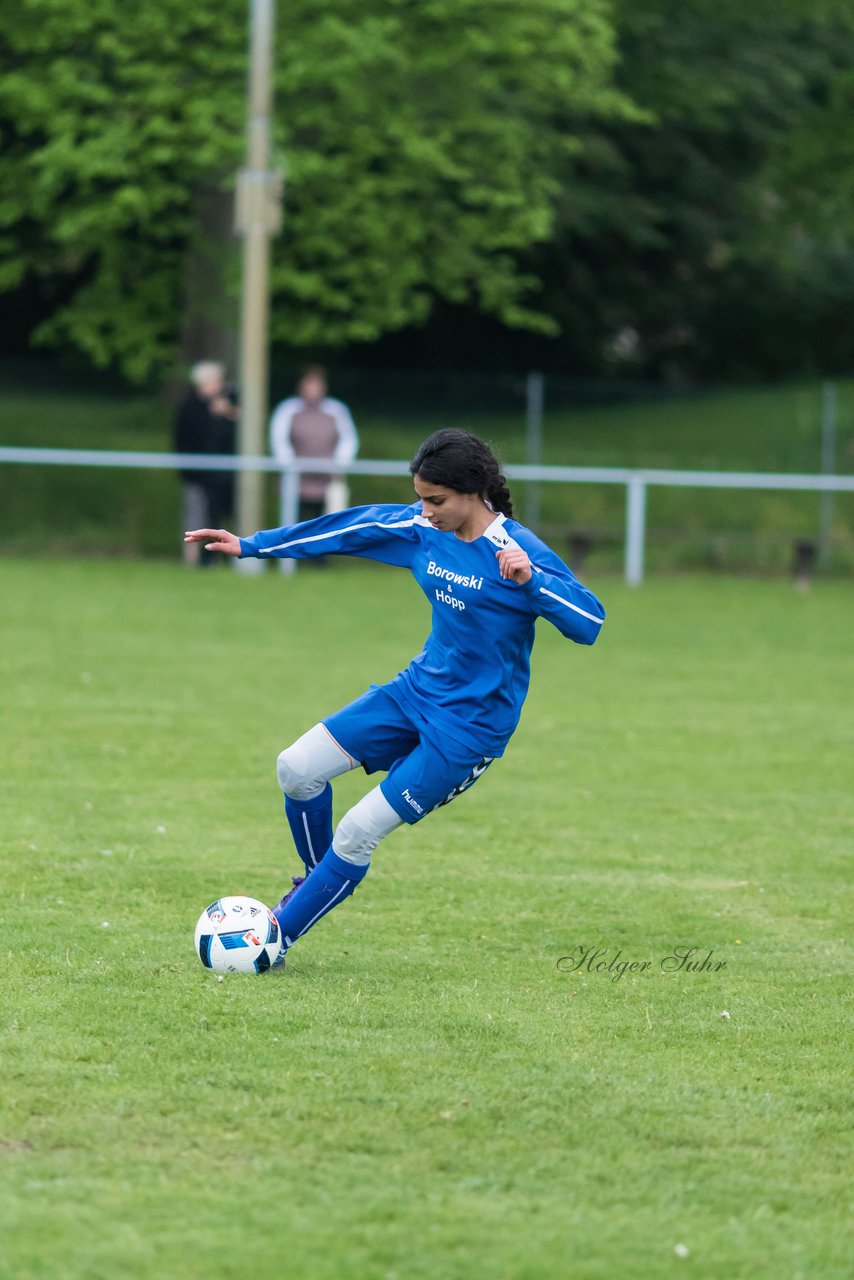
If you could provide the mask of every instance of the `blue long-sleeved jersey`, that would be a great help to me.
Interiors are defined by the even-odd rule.
[[[358,556],[408,568],[432,605],[432,628],[423,649],[387,687],[419,727],[427,733],[438,730],[486,756],[500,757],[517,724],[529,684],[535,618],[546,617],[566,637],[582,644],[593,644],[606,614],[598,599],[576,579],[568,567],[535,534],[513,519],[499,514],[481,537],[466,543],[451,532],[436,530],[421,513],[420,502],[409,505],[381,505],[353,508],[281,529],[263,531],[241,541],[241,556],[303,558],[330,553]],[[528,554],[533,570],[530,581],[522,585],[501,577],[496,552],[517,545]]]

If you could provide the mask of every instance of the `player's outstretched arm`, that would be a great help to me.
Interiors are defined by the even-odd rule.
[[[304,559],[326,554],[353,555],[403,567],[410,567],[419,543],[419,527],[426,523],[417,508],[419,503],[407,505],[383,504],[350,508],[291,526],[262,531],[240,540],[240,553],[244,557]]]
[[[237,536],[224,529],[202,529],[185,532],[184,543],[191,543],[204,542],[206,550],[223,553],[235,557],[240,557],[241,553],[240,541]]]

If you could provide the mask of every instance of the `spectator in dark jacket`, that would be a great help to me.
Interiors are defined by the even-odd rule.
[[[203,361],[196,364],[191,371],[192,386],[177,412],[174,434],[174,450],[180,454],[220,454],[233,455],[235,451],[235,424],[239,415],[233,394],[229,394],[225,386],[223,366],[217,362]],[[192,470],[181,470],[183,509],[183,530],[205,527],[220,528],[227,524],[234,507],[234,473],[229,471]],[[213,558],[197,544],[184,544],[184,559],[187,564],[206,564]]]

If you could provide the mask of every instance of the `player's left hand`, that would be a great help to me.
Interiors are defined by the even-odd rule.
[[[240,540],[237,536],[224,529],[201,529],[184,532],[184,543],[204,542],[206,551],[221,552],[227,555],[239,558],[241,554]]]
[[[520,548],[506,548],[496,553],[502,577],[513,581],[521,585],[527,583],[532,578],[532,569],[528,555]]]

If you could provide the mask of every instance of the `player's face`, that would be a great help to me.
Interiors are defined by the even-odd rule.
[[[435,528],[446,531],[457,531],[470,519],[474,508],[483,505],[477,494],[462,494],[455,490],[423,480],[417,475],[414,479],[415,490],[422,503],[422,512]]]

